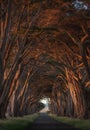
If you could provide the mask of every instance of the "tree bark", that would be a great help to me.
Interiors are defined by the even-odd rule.
[[[83,118],[85,114],[86,105],[85,104],[84,94],[82,89],[80,85],[79,87],[79,83],[73,78],[74,76],[74,74],[71,70],[67,69],[66,72],[67,80],[68,82],[67,86],[70,92],[71,97],[74,105],[74,116],[79,118]]]

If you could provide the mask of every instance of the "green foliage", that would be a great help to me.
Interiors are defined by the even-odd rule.
[[[48,75],[48,78],[55,80],[57,75],[53,74],[52,75]]]
[[[81,130],[90,130],[90,118],[89,120],[81,119],[77,119],[66,117],[62,117],[50,114],[50,116],[54,118],[54,119],[59,121],[65,123],[69,124],[75,127],[80,129]]]
[[[54,38],[50,38],[49,37],[48,42],[54,43],[57,39],[53,37]]]
[[[55,67],[58,71],[58,73],[62,73],[65,77],[65,74],[63,70],[64,69],[64,65],[55,60],[51,58],[52,59],[49,59],[47,63]]]
[[[28,126],[28,124],[29,126],[31,122],[32,123],[38,116],[38,114],[35,114],[31,115],[22,117],[12,118],[4,120],[0,120],[0,130],[25,130]]]
[[[75,0],[63,0],[63,2],[73,2]]]
[[[59,28],[50,26],[42,28],[37,26],[32,26],[34,27],[30,28],[30,32],[41,31],[58,31],[58,29]]]
[[[31,0],[31,4],[35,4],[36,3],[46,1],[44,0]]]
[[[45,27],[41,28],[43,27],[33,26],[32,26],[28,32],[28,36],[29,34],[33,34],[41,32],[53,32],[51,31],[56,32],[58,31],[58,28],[56,27],[51,26]],[[24,35],[27,29],[27,27],[22,27],[17,33],[13,32],[13,35]]]
[[[50,58],[52,59],[49,59],[47,63],[51,64],[52,65],[56,65],[57,66],[61,64],[59,62],[54,60],[55,59]]]

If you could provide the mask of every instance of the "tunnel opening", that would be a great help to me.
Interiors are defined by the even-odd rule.
[[[48,97],[40,99],[40,103],[41,101],[43,103],[45,107],[41,110],[38,112],[42,113],[46,113],[50,112],[49,103],[50,105],[50,98],[46,98]]]

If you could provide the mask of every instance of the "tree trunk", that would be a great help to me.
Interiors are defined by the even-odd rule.
[[[67,69],[66,72],[67,79],[68,83],[67,86],[70,92],[71,97],[74,105],[74,110],[75,114],[74,112],[75,115],[73,116],[80,118],[84,117],[85,113],[85,109],[86,109],[84,96],[83,91],[81,87],[80,85],[79,87],[79,83],[74,79],[74,74],[71,70]]]

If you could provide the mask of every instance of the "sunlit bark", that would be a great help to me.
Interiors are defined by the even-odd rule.
[[[84,94],[83,93],[82,86],[79,85],[78,81],[75,81],[75,79],[73,77],[74,74],[73,73],[71,70],[66,69],[66,74],[68,82],[67,86],[70,92],[70,94],[72,98],[74,106],[74,116],[76,117],[80,117],[78,118],[84,117],[85,113],[86,106],[85,103]]]

